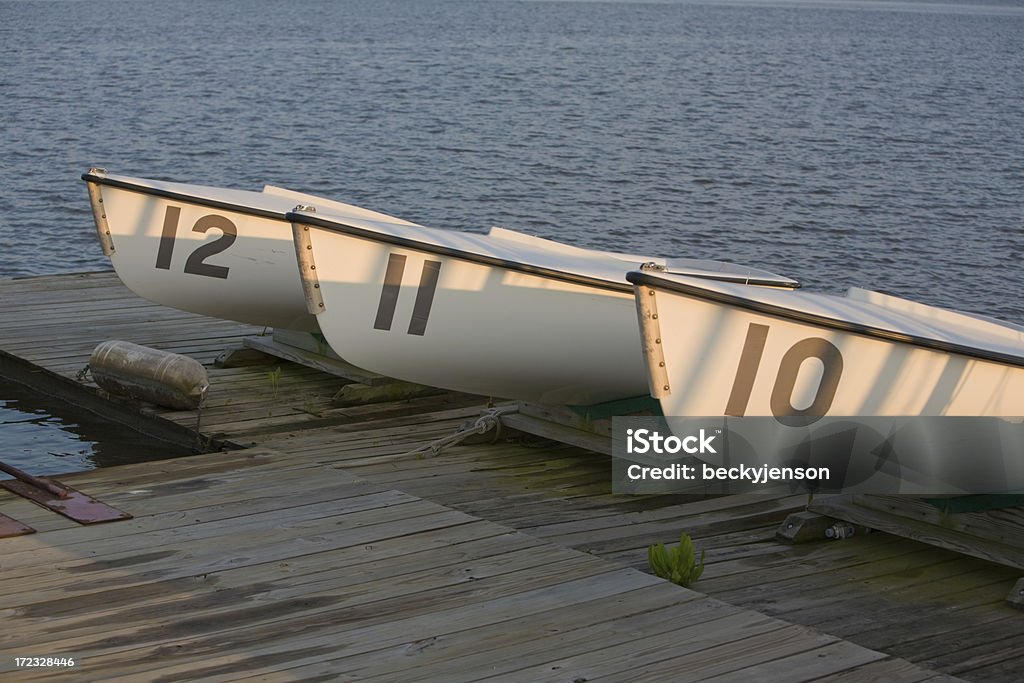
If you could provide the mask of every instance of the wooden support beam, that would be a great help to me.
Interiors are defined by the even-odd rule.
[[[243,343],[245,347],[261,351],[272,356],[304,365],[351,381],[369,385],[375,385],[389,383],[395,380],[359,368],[343,360],[283,343],[276,338],[272,339],[264,336],[253,336],[244,338]]]
[[[222,368],[231,368],[246,367],[272,364],[279,361],[279,359],[263,351],[241,345],[232,345],[225,349],[214,361],[214,366]]]
[[[393,381],[388,383],[369,385],[361,383],[346,384],[332,397],[331,404],[336,407],[356,406],[397,401],[427,396],[434,396],[449,393],[445,390],[407,382]]]
[[[915,518],[904,511],[914,509],[923,504],[912,497],[906,497],[902,507],[895,504],[893,495],[884,497],[890,506],[886,509],[879,509],[874,503],[881,497],[840,495],[815,499],[808,508],[812,511],[858,525],[889,533],[1018,569],[1024,569],[1024,552],[1012,535],[1008,537],[1007,543],[980,536],[974,529],[966,527],[960,518],[973,514],[947,515],[945,519]],[[1020,533],[1018,526],[1017,539]]]

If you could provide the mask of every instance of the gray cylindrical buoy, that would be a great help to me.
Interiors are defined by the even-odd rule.
[[[195,409],[199,406],[209,386],[209,380],[205,368],[197,361],[189,357],[117,340],[102,342],[93,350],[89,363],[90,374],[98,386],[113,394],[146,401],[162,406],[183,410]]]

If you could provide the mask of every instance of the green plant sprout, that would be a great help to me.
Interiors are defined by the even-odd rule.
[[[278,365],[274,370],[267,373],[273,392],[273,399],[276,401],[278,397],[280,374],[281,376],[281,369]]]
[[[654,574],[671,582],[684,587],[689,587],[699,579],[703,572],[705,552],[701,551],[699,564],[697,563],[695,550],[693,542],[689,535],[682,533],[678,545],[666,549],[664,544],[660,543],[649,546],[648,553],[649,565]]]

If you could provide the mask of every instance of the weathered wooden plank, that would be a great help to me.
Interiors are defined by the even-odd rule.
[[[407,519],[434,514],[443,508],[392,489],[307,504],[303,504],[246,516],[240,519],[226,518],[156,529],[142,535],[112,536],[108,538],[95,534],[91,543],[83,543],[80,548],[41,548],[33,552],[15,552],[5,560],[5,572],[12,577],[18,574],[32,575],[33,567],[42,564],[62,572],[99,571],[103,565],[114,566],[125,560],[151,552],[162,555],[158,549],[173,546],[178,549],[187,545],[191,552],[200,552],[205,549],[230,551],[234,549],[234,538],[242,546],[247,539],[255,539],[260,533],[286,535],[289,529],[298,536],[304,528],[325,524],[353,529],[403,518]],[[217,543],[216,538],[229,535],[232,541]],[[0,600],[10,599],[0,595]],[[473,519],[463,515],[464,520]]]
[[[19,625],[16,632],[0,638],[0,644],[7,648],[29,647],[40,638],[47,638],[54,613],[62,613],[61,641],[89,642],[97,639],[97,626],[103,625],[103,643],[115,638],[136,645],[145,644],[145,637],[132,639],[134,630],[151,630],[150,636],[162,637],[155,623],[182,615],[189,621],[211,624],[214,629],[236,627],[231,618],[238,613],[238,625],[251,626],[286,615],[269,614],[245,617],[262,605],[295,603],[287,616],[296,621],[328,611],[358,610],[365,604],[388,600],[427,603],[426,595],[451,597],[481,586],[496,588],[521,581],[524,586],[534,579],[543,583],[553,576],[592,576],[597,566],[593,561],[572,553],[540,553],[531,545],[516,549],[514,542],[509,550],[487,557],[475,557],[468,562],[462,554],[443,547],[411,557],[402,555],[385,562],[351,562],[297,574],[289,570],[252,581],[251,571],[222,571],[197,581],[192,577],[147,586],[148,591],[119,588],[107,594],[123,601],[117,610],[103,611],[95,593],[74,600],[69,611],[65,599],[23,607],[11,623]],[[196,627],[192,634],[202,633],[202,627]]]
[[[791,651],[794,646],[800,651],[836,641],[831,637],[820,634],[807,638],[805,631],[770,618],[732,615],[706,623],[690,624],[666,638],[653,637],[642,642],[604,648],[578,655],[562,656],[541,666],[523,669],[513,674],[480,680],[517,682],[562,680],[560,673],[569,670],[573,677],[593,681],[605,679],[618,680],[626,675],[632,680],[698,680],[702,670],[712,670],[711,663],[723,663],[738,659],[744,654],[758,659],[766,648],[774,648],[770,654],[777,655]],[[735,666],[743,666],[742,659]]]
[[[144,630],[131,629],[122,633],[93,635],[87,642],[56,641],[53,646],[69,652],[72,648],[94,652],[93,661],[99,660],[112,678],[158,669],[161,676],[204,677],[225,664],[237,669],[239,657],[290,663],[309,649],[335,651],[340,638],[352,654],[405,642],[410,633],[442,633],[478,627],[519,616],[541,612],[558,605],[567,606],[601,595],[611,595],[650,585],[656,580],[631,570],[610,570],[602,561],[592,558],[572,571],[511,575],[497,580],[485,579],[471,584],[488,582],[491,589],[465,588],[422,591],[415,599],[389,584],[380,600],[375,592],[358,591],[350,596],[351,602],[322,600],[314,606],[307,600],[261,606],[247,611],[237,610],[223,620],[176,618],[172,622]]]
[[[961,674],[971,681],[1006,681],[1010,683],[1015,683],[1021,679],[1021,668],[1019,657],[1013,657],[965,671]],[[930,678],[927,683],[946,683],[945,678],[937,677],[934,681]]]
[[[500,561],[501,557],[515,552],[541,548],[542,543],[525,535],[482,522],[447,528],[422,531],[411,535],[386,539],[373,543],[372,547],[344,546],[311,554],[291,556],[284,562],[269,562],[244,566],[226,566],[202,574],[166,579],[157,583],[140,583],[132,586],[110,583],[76,597],[63,597],[55,601],[36,601],[22,608],[4,610],[8,616],[19,618],[19,630],[0,634],[0,642],[31,638],[28,631],[37,625],[43,627],[56,616],[62,616],[62,634],[77,624],[109,618],[120,623],[129,616],[124,611],[146,605],[184,600],[203,592],[241,589],[250,586],[269,586],[275,581],[284,588],[319,582],[340,574],[346,579],[368,581],[374,572],[386,569],[391,577],[458,565],[465,576],[474,576],[471,569],[481,562]],[[566,558],[565,554],[533,553],[537,558],[552,562]],[[138,618],[146,619],[141,609]]]
[[[732,561],[718,562],[713,573],[702,579],[707,582],[706,589],[718,594],[752,585],[763,585],[776,581],[792,580],[825,572],[844,572],[859,573],[861,569],[870,569],[872,565],[884,560],[897,560],[924,550],[923,546],[892,538],[872,539],[854,537],[841,542],[823,543],[804,553],[782,552],[771,558],[759,556],[755,561],[741,559]],[[747,576],[751,571],[756,572],[756,577]]]
[[[94,589],[98,580],[126,582],[124,567],[131,566],[131,581],[137,583],[152,582],[180,576],[190,568],[202,567],[205,574],[219,567],[237,564],[256,564],[286,557],[299,546],[311,553],[346,545],[360,545],[430,529],[469,523],[474,519],[453,511],[409,503],[400,510],[383,508],[391,514],[365,514],[349,528],[341,529],[328,517],[327,528],[311,520],[284,528],[257,528],[242,533],[231,529],[220,534],[211,533],[184,540],[173,539],[173,545],[151,545],[138,549],[105,549],[99,558],[79,557],[53,563],[45,574],[15,569],[4,571],[24,589],[20,593],[0,596],[0,607],[8,607],[51,598],[47,596],[81,594]],[[304,534],[302,529],[319,528],[322,533]],[[81,582],[86,575],[91,585]]]
[[[534,663],[543,663],[570,650],[582,651],[636,640],[638,633],[658,633],[674,630],[673,617],[683,611],[694,619],[709,621],[738,613],[733,607],[700,598],[694,593],[678,590],[669,595],[662,586],[650,586],[618,595],[578,603],[570,610],[550,610],[528,617],[521,617],[477,628],[422,638],[410,633],[410,640],[400,645],[349,657],[336,656],[282,672],[301,677],[327,674],[343,670],[361,678],[380,682],[409,680],[415,678],[458,683],[501,672],[518,670]]]
[[[1003,584],[985,585],[959,593],[948,595],[948,604],[940,620],[930,613],[907,612],[906,602],[900,601],[898,609],[905,611],[901,619],[895,619],[895,615],[883,611],[873,624],[848,624],[848,620],[838,618],[833,608],[833,619],[804,619],[811,626],[851,639],[867,647],[889,651],[899,650],[903,652],[917,653],[915,642],[935,637],[945,640],[959,640],[963,633],[974,631],[989,633],[995,641],[1002,634],[1010,635],[1018,632],[1020,627],[1020,615],[1007,613],[1000,609],[998,600],[991,599]]]
[[[940,676],[934,671],[924,668],[903,659],[889,657],[838,671],[830,672],[827,676],[814,679],[834,683],[938,683]],[[790,680],[788,672],[784,670],[779,673],[779,680]],[[944,677],[944,683],[953,683],[959,679]],[[758,679],[754,676],[738,679],[745,682]],[[762,674],[762,680],[767,679],[762,670],[757,674]]]
[[[26,289],[35,288],[48,291],[57,288],[65,288],[77,290],[91,282],[110,282],[121,283],[113,269],[108,269],[99,270],[26,276],[0,279],[0,285],[14,289]]]
[[[112,538],[212,521],[246,517],[250,515],[283,510],[301,505],[338,500],[364,495],[367,491],[339,492],[337,485],[310,486],[296,491],[275,490],[253,497],[251,486],[225,490],[221,488],[200,490],[184,505],[164,504],[151,510],[144,506],[122,505],[122,509],[130,507],[136,514],[145,511],[145,515],[137,514],[132,520],[103,527],[101,533],[89,532],[73,522],[36,506],[40,519],[65,520],[60,526],[55,526],[47,537],[47,543],[71,552],[79,544],[92,545],[98,537],[105,541]],[[24,551],[33,552],[37,544],[21,543],[5,543],[3,547],[5,558],[14,559],[14,554]],[[105,498],[105,502],[112,503],[111,498]],[[5,502],[0,502],[0,507],[6,507]]]
[[[584,524],[569,525],[561,524],[547,525],[539,524],[531,527],[532,533],[555,543],[567,542],[585,536],[590,542],[607,541],[648,536],[654,534],[664,537],[665,542],[677,541],[680,533],[685,532],[694,539],[727,532],[777,525],[793,507],[780,509],[773,508],[763,512],[745,515],[733,514],[729,511],[688,515],[645,522],[642,517],[614,525],[605,526],[604,520],[597,528],[589,528]],[[798,507],[803,504],[798,502],[794,504]]]
[[[933,667],[945,670],[954,675],[963,675],[972,680],[971,672],[1008,663],[1013,665],[1019,676],[1020,666],[1020,653],[1024,645],[1024,635],[1019,629],[1015,632],[1004,637],[995,637],[982,633],[965,633],[960,647],[953,649],[933,641],[923,641],[917,644],[920,654],[915,653],[915,657],[921,657]]]
[[[204,326],[232,330],[245,331],[256,336],[262,328],[251,325],[201,316],[131,300],[115,300],[93,301],[89,300],[55,304],[47,304],[19,311],[6,311],[5,316],[10,325],[5,325],[5,338],[28,339],[41,330],[71,324],[81,325],[82,329],[101,330],[105,325],[124,326],[134,320],[140,333],[149,333],[149,324],[166,326],[175,321],[193,326]]]
[[[784,570],[764,580],[731,590],[716,591],[716,596],[734,603],[752,607],[776,615],[813,608],[824,609],[831,603],[834,610],[836,603],[848,600],[853,603],[865,595],[871,595],[870,585],[903,586],[925,585],[944,577],[955,576],[971,568],[955,563],[955,558],[937,549],[925,547],[913,553],[882,559],[856,568],[856,573],[839,567],[834,571],[825,571],[809,575],[786,577]],[[856,584],[843,579],[856,576]],[[858,614],[867,614],[866,610],[858,610]]]
[[[707,678],[694,679],[712,683],[746,683],[751,680],[785,680],[791,683],[802,683],[845,672],[887,658],[884,654],[866,649],[847,642],[835,642],[816,649],[802,651],[775,659],[771,658],[743,668]]]
[[[73,525],[47,535],[47,543],[64,552],[74,552],[77,546],[90,549],[100,543],[109,545],[114,538],[153,533],[165,529],[180,529],[197,524],[235,519],[241,522],[258,515],[284,515],[293,508],[307,512],[315,511],[310,505],[335,503],[341,508],[346,505],[366,506],[382,500],[394,504],[419,500],[408,494],[367,482],[342,485],[335,478],[328,482],[317,479],[319,485],[304,485],[311,480],[312,471],[305,467],[288,481],[254,492],[251,480],[209,484],[196,480],[177,482],[168,487],[156,487],[139,491],[136,500],[145,501],[140,504],[126,504],[129,493],[121,500],[106,495],[103,499],[135,513],[135,517],[122,523],[85,527]],[[44,554],[37,543],[4,543],[4,567],[8,569],[17,566],[22,553],[38,558]]]
[[[477,396],[455,392],[449,392],[439,396],[416,397],[391,403],[391,409],[402,407],[413,410],[419,407],[425,408],[418,414],[436,413],[440,419],[447,419],[457,417],[475,417],[485,408],[486,403]],[[363,406],[351,406],[330,408],[327,412],[332,415],[345,416],[356,420],[365,416],[377,415],[388,408],[388,404],[375,403]],[[445,418],[445,412],[453,412]],[[461,411],[456,415],[455,410]]]
[[[811,632],[798,626],[788,625],[783,622],[775,622],[782,626],[766,633],[756,633],[746,638],[708,646],[694,652],[690,651],[678,654],[667,648],[663,650],[655,661],[629,669],[628,673],[634,680],[647,681],[668,680],[682,676],[688,681],[701,681],[785,656],[805,652],[836,642],[834,637]],[[752,676],[744,680],[771,680],[771,678]],[[597,681],[608,680],[607,676],[596,676],[590,680]],[[865,650],[865,656],[884,657],[879,653],[871,653]]]
[[[254,334],[253,327],[233,322],[194,316],[187,313],[150,306],[139,306],[127,301],[115,301],[99,303],[76,302],[67,304],[67,310],[51,310],[47,306],[36,310],[4,313],[9,323],[3,329],[3,337],[7,342],[22,343],[39,337],[48,330],[66,329],[70,326],[96,334],[102,334],[106,326],[125,329],[134,334],[145,335],[157,329],[169,329],[175,322],[196,328],[219,329],[230,335],[236,332]],[[75,340],[65,336],[55,337],[50,341],[67,346]]]
[[[673,522],[685,519],[694,521],[711,523],[718,520],[740,516],[758,516],[768,512],[774,517],[786,514],[793,507],[805,504],[806,496],[754,496],[749,498],[740,496],[716,497],[693,496],[689,498],[679,495],[680,503],[676,505],[667,505],[653,509],[617,513],[610,510],[608,515],[589,515],[585,518],[547,525],[537,532],[549,535],[587,531],[638,523]]]

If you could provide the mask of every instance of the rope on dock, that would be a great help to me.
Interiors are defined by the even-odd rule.
[[[91,369],[89,364],[87,363],[75,376],[76,381],[80,383],[86,383],[91,380],[90,373]]]
[[[429,457],[435,457],[444,449],[460,443],[473,435],[484,434],[493,430],[494,434],[492,443],[500,438],[502,430],[501,416],[518,411],[518,406],[504,406],[487,409],[470,427],[463,426],[455,433],[419,447],[402,455],[403,458],[411,456],[422,457],[429,454]]]

